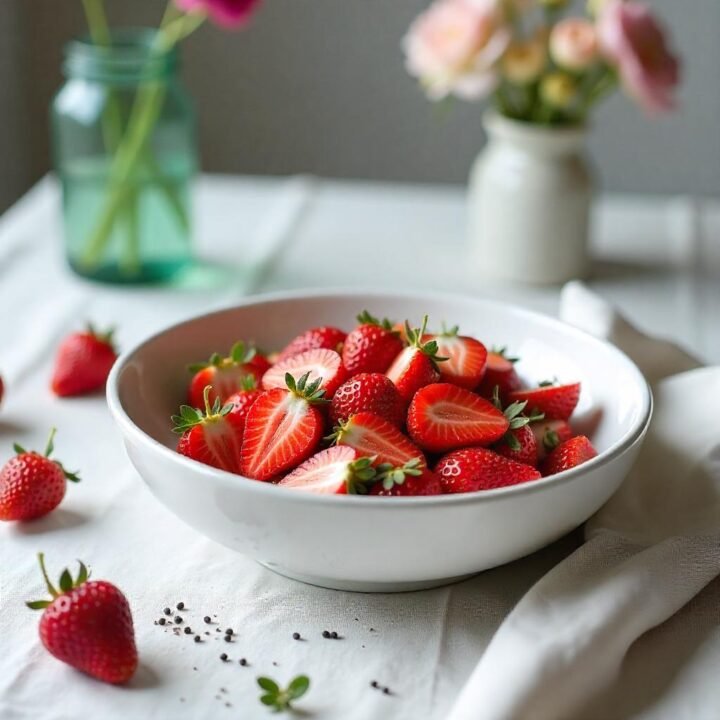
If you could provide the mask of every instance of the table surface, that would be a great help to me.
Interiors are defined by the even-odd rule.
[[[203,177],[198,183],[196,203],[198,253],[205,261],[173,288],[122,288],[96,285],[76,278],[63,265],[57,184],[47,177],[0,219],[0,337],[0,368],[9,390],[0,418],[0,447],[4,456],[11,442],[42,448],[49,425],[58,426],[57,454],[69,467],[80,467],[84,478],[54,514],[32,525],[0,527],[0,630],[4,651],[0,663],[0,717],[45,720],[73,717],[79,706],[105,717],[222,717],[221,711],[242,708],[242,717],[266,717],[266,710],[255,701],[254,677],[261,672],[286,679],[300,670],[311,674],[314,686],[304,705],[318,718],[442,718],[502,618],[531,584],[576,545],[573,536],[533,556],[452,587],[403,596],[358,595],[322,590],[284,580],[195,534],[153,500],[126,459],[102,397],[59,401],[46,390],[54,348],[62,337],[90,318],[99,326],[116,325],[119,344],[126,347],[170,323],[233,302],[249,293],[309,287],[372,287],[461,292],[508,300],[552,315],[557,309],[559,288],[497,284],[486,281],[465,258],[463,192],[458,188],[296,178]],[[720,326],[714,315],[720,304],[720,249],[712,240],[720,229],[720,205],[698,198],[609,196],[598,202],[593,240],[595,263],[590,285],[621,308],[642,329],[678,340],[708,362],[720,362]],[[75,674],[46,655],[37,641],[35,620],[21,603],[42,591],[33,555],[44,548],[54,569],[81,556],[124,589],[132,601],[143,665],[129,689],[118,691]],[[187,623],[212,612],[241,631],[230,655],[248,655],[248,670],[217,660],[226,643],[206,641],[211,648],[194,646],[153,624],[164,606],[181,599],[188,605]],[[670,694],[654,717],[669,717],[683,702]],[[396,694],[387,698],[367,686],[373,678],[391,685]],[[339,630],[347,639],[334,644],[318,639],[323,628]],[[309,639],[303,644],[287,640],[296,629]]]

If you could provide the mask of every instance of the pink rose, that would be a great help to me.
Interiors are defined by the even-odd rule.
[[[557,23],[552,29],[549,41],[551,58],[560,66],[568,70],[581,71],[593,64],[598,59],[598,44],[594,24],[588,20],[580,18],[566,18]]]
[[[239,28],[246,24],[261,0],[175,0],[176,5],[185,12],[195,12],[200,11],[207,12],[211,19],[219,25],[228,28]]]
[[[597,30],[601,51],[611,65],[615,65],[623,85],[627,92],[649,111],[671,110],[675,105],[673,93],[679,82],[679,62],[668,48],[664,33],[646,5],[638,2],[623,2],[619,0],[611,0],[601,7]]]
[[[511,38],[500,7],[494,0],[437,0],[413,22],[403,42],[408,72],[420,79],[430,99],[439,100],[452,93],[464,99],[477,99],[489,93],[494,87],[497,81],[495,66]]]

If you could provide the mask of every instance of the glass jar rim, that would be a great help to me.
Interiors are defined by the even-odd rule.
[[[133,84],[145,81],[163,79],[169,77],[176,71],[178,63],[178,52],[176,48],[170,50],[154,51],[153,46],[157,33],[156,29],[142,27],[115,29],[111,31],[111,42],[108,46],[95,44],[88,35],[77,37],[69,41],[64,48],[63,71],[66,77],[100,81],[112,84]]]

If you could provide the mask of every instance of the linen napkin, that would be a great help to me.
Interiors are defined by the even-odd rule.
[[[720,574],[720,415],[716,410],[720,395],[720,367],[704,368],[676,345],[644,336],[610,306],[580,283],[572,282],[562,290],[560,317],[592,333],[607,338],[627,352],[652,381],[656,411],[638,462],[616,495],[585,525],[585,543],[533,586],[499,627],[452,709],[447,720],[551,720],[596,718],[653,717],[708,719],[720,717],[720,706],[695,702],[690,682],[683,703],[654,715],[649,709],[682,672],[678,666],[703,642],[703,634],[717,631],[720,582],[713,583],[714,603],[699,603],[681,613],[682,621],[663,625],[664,638],[639,638],[677,613]],[[672,671],[656,672],[655,666],[666,661],[658,647],[678,660]],[[717,672],[718,655],[716,643],[714,656],[705,658],[704,672]],[[623,673],[632,674],[632,682],[624,682]],[[615,696],[607,690],[616,687]]]

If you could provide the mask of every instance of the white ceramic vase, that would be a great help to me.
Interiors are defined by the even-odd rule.
[[[590,168],[584,152],[586,133],[585,128],[548,128],[509,119],[490,111],[483,119],[489,141],[477,158],[471,171],[469,187],[469,238],[478,271],[485,277],[531,283],[558,283],[584,276],[588,269],[588,238],[590,209],[593,186]]]

